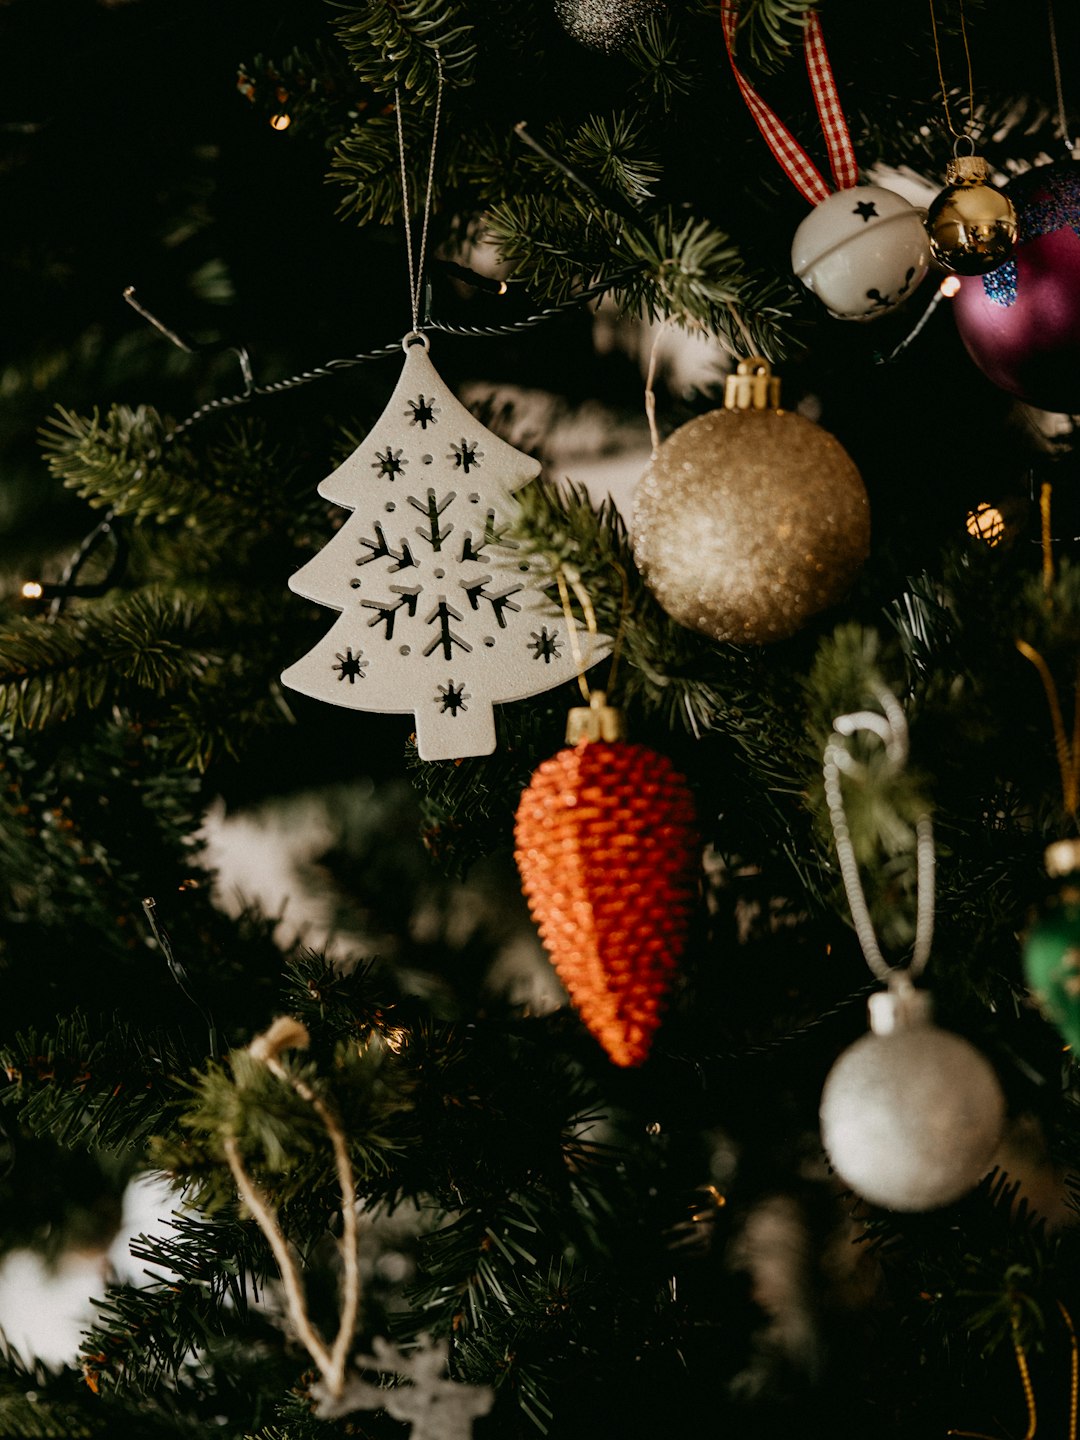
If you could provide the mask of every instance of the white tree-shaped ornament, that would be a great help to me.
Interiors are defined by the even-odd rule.
[[[537,476],[541,466],[480,425],[445,385],[429,359],[427,338],[413,333],[403,343],[406,359],[401,378],[382,416],[356,451],[318,487],[321,496],[354,512],[327,545],[289,579],[291,590],[341,611],[339,619],[315,647],[281,674],[284,684],[314,698],[360,710],[414,713],[418,751],[426,761],[489,753],[495,748],[494,704],[538,694],[573,677],[577,668],[564,617],[543,593],[544,566],[504,536],[513,515],[513,492]],[[599,659],[607,642],[580,632],[577,645],[587,666]]]

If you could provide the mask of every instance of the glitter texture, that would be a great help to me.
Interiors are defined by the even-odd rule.
[[[638,25],[649,15],[663,8],[662,0],[555,0],[555,14],[567,33],[578,42],[591,48],[609,53],[619,50],[631,36]]]
[[[685,780],[663,756],[637,743],[593,741],[564,749],[539,766],[519,803],[515,827],[515,854],[531,913],[556,969],[584,1023],[617,1065],[634,1066],[644,1062],[660,1019],[661,1005],[684,945],[696,888],[697,841],[693,802]]]
[[[656,599],[674,619],[719,641],[764,643],[784,638],[844,595],[868,554],[870,531],[868,495],[854,464],[834,437],[798,415],[782,411],[717,411],[688,422],[663,444],[638,486],[633,521],[635,559]]]
[[[981,278],[965,280],[951,305],[958,331],[972,359],[993,383],[1030,404],[1051,411],[1074,413],[1080,405],[1080,166],[1071,160],[1027,171],[1005,187],[1017,211],[1018,240],[1014,259]]]
[[[871,1203],[906,1212],[930,1210],[952,1202],[974,1187],[991,1164],[1000,1139],[1004,1116],[1003,1095],[991,1064],[966,1040],[929,1022],[885,1034],[870,1033],[843,1052],[826,1079],[821,1105],[822,1140],[828,1157],[842,1180]]]
[[[1018,208],[1018,245],[1051,234],[1067,226],[1080,238],[1080,186],[1073,175],[1063,174],[1053,166],[1032,173],[1039,183],[1029,203],[1020,202]],[[1016,302],[1018,291],[1018,275],[1016,262],[1011,260],[985,277],[983,282],[986,295],[995,304],[1009,306]]]
[[[992,303],[1004,306],[1011,306],[1017,298],[1017,265],[1015,259],[1010,259],[1001,266],[983,277],[983,284],[986,295]]]

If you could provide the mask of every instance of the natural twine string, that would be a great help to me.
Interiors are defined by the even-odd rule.
[[[359,1260],[359,1234],[355,1180],[343,1130],[331,1110],[303,1079],[288,1072],[277,1057],[281,1048],[307,1046],[307,1032],[299,1022],[281,1018],[251,1044],[249,1052],[313,1108],[332,1144],[342,1203],[342,1234],[339,1246],[343,1271],[341,1316],[334,1344],[328,1348],[311,1323],[298,1267],[282,1231],[275,1210],[246,1171],[235,1135],[226,1136],[222,1147],[241,1196],[269,1244],[280,1271],[289,1316],[297,1336],[320,1371],[330,1396],[339,1399],[343,1392],[349,1355],[357,1327],[360,1295]]]

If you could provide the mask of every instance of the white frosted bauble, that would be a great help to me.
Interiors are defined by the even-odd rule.
[[[925,1211],[953,1202],[975,1186],[988,1169],[999,1143],[1004,1119],[1004,1100],[994,1070],[984,1056],[964,1039],[931,1023],[920,1023],[886,1034],[868,1033],[841,1054],[827,1077],[821,1101],[822,1140],[829,1160],[842,1180],[864,1199],[897,1211]]]
[[[906,300],[928,272],[929,243],[922,212],[897,193],[878,186],[859,186],[834,193],[815,206],[796,231],[792,247],[792,265],[795,273],[837,318],[868,320],[889,312]]]

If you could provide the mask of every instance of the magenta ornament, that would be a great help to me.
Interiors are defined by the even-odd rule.
[[[1069,413],[1080,412],[1080,162],[1067,161],[1027,171],[1004,188],[1017,210],[1018,238],[1014,257],[986,275],[964,277],[952,304],[960,337],[975,363],[995,385],[1038,408]]]

